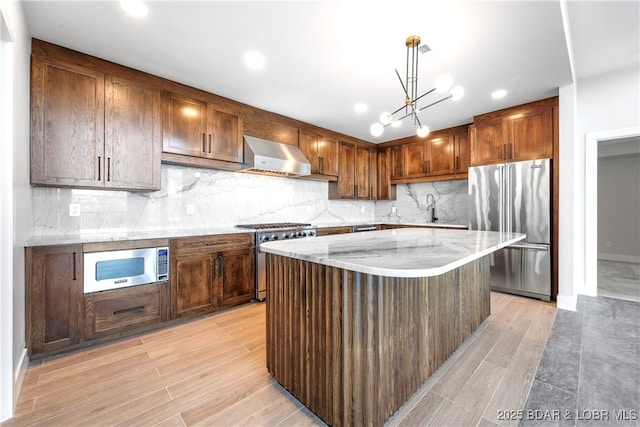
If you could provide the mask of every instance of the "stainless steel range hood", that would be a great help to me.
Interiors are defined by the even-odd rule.
[[[252,173],[267,175],[288,177],[305,176],[311,174],[311,167],[309,162],[305,157],[297,146],[287,145],[250,136],[244,135],[244,162],[239,172]]]

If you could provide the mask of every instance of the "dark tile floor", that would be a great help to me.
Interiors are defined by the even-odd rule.
[[[558,311],[526,403],[520,426],[640,426],[640,303],[612,298],[578,296],[577,312],[562,310]]]

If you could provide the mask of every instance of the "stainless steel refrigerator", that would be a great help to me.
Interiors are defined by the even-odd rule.
[[[490,285],[493,290],[522,295],[549,301],[551,292],[551,163],[548,158],[541,160],[515,162],[469,168],[468,175],[469,210],[469,229],[524,233],[527,235],[526,240],[493,253],[491,257]]]

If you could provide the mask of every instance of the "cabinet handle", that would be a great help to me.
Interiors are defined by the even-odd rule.
[[[98,181],[101,181],[101,156],[98,156],[98,161],[97,159],[98,165]]]
[[[208,149],[208,153],[211,153],[212,147],[212,135],[210,134],[209,133]]]
[[[371,185],[370,188],[369,199],[374,199],[373,188]]]
[[[219,241],[215,242],[206,242],[205,245],[208,246],[214,246],[226,244],[229,242],[227,241]]]
[[[219,256],[219,277],[224,277],[223,262],[223,257],[221,256]]]
[[[76,281],[77,280],[77,276],[76,265],[77,259],[76,261],[77,254],[78,253],[74,252],[72,254],[72,262],[73,266],[72,271],[72,280]]]
[[[139,305],[141,306],[137,306],[129,308],[114,311],[112,315],[117,315],[129,313],[140,313],[144,311],[145,307],[144,305]]]
[[[216,274],[217,271],[216,266],[216,259],[215,256],[212,260],[212,264],[211,271],[212,278],[216,278],[217,277]]]
[[[506,154],[506,144],[503,144],[503,159],[507,160],[505,159],[507,159]]]
[[[111,165],[110,157],[108,157],[107,160],[107,181],[110,181],[110,163]]]
[[[510,143],[509,146],[509,158],[512,159],[513,157],[513,143]]]
[[[323,168],[324,164],[323,158],[321,155],[319,158],[319,169],[320,171],[324,171],[324,166]]]
[[[423,173],[425,173],[426,175],[427,171],[427,161],[425,161],[427,160],[423,161],[423,165],[422,170],[423,168]]]
[[[430,172],[430,160],[428,160],[427,163],[427,174],[430,174],[431,170]]]
[[[206,153],[206,133],[203,133],[202,136],[202,152],[205,153]]]
[[[459,156],[456,156],[455,161],[455,169],[456,171],[459,170]]]

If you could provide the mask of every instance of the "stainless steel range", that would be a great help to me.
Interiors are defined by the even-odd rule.
[[[285,222],[283,223],[242,224],[236,225],[237,228],[244,228],[256,231],[256,270],[255,274],[256,280],[256,300],[263,301],[266,297],[266,255],[260,251],[260,244],[272,241],[295,239],[308,237],[312,237],[316,235],[316,228],[310,224],[306,223],[299,223]]]

